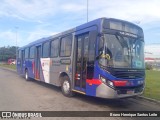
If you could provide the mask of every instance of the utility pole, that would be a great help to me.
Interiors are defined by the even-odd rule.
[[[88,21],[88,0],[87,1],[87,23]]]
[[[18,34],[18,27],[17,26],[15,27],[16,33],[16,53],[15,51],[16,55],[16,60],[17,58],[17,51],[18,47],[17,46]]]

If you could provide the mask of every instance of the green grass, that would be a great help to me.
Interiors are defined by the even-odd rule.
[[[153,99],[160,100],[160,71],[148,70],[146,70],[146,80],[145,84],[146,82],[145,86],[145,90],[143,95],[146,97],[152,98]]]
[[[0,64],[0,67],[4,67],[9,68],[15,70],[16,70],[16,65],[12,65],[4,64]]]

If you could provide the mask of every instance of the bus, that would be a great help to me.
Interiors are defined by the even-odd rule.
[[[90,96],[112,99],[117,98],[123,98],[136,96],[142,94],[144,89],[145,81],[144,49],[144,36],[142,28],[132,23],[122,20],[111,18],[99,18],[66,31],[49,37],[40,39],[33,42],[25,46],[18,49],[17,64],[17,71],[19,75],[23,75],[26,80],[30,78],[50,84],[61,87],[62,92],[64,96],[70,97],[74,95],[74,93],[78,93]]]

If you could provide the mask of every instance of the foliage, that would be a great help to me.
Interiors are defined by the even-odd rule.
[[[145,64],[146,70],[152,70],[153,68],[153,66],[151,64],[147,63]]]
[[[16,46],[10,46],[12,47],[8,46],[6,47],[0,47],[0,61],[8,61],[8,59],[15,59],[16,57]]]

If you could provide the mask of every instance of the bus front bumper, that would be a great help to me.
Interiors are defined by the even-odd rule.
[[[139,92],[135,92],[137,93],[133,92],[134,91],[135,90],[129,90],[132,91],[132,92],[124,93],[118,93],[119,91],[112,88],[103,83],[99,85],[96,90],[96,97],[105,98],[111,99],[122,98],[131,97],[135,96],[140,95],[143,93],[143,90]]]

